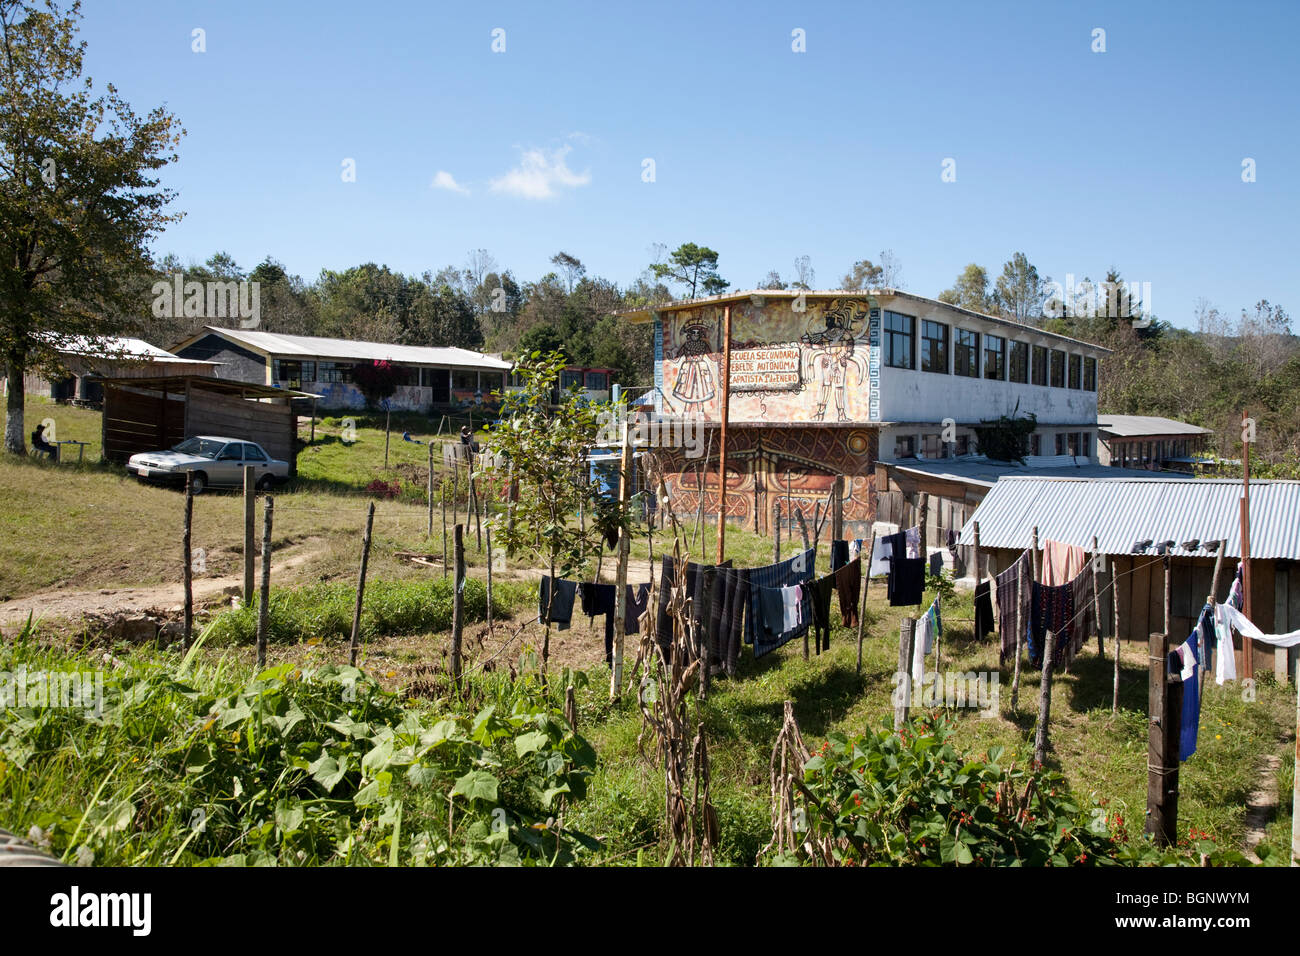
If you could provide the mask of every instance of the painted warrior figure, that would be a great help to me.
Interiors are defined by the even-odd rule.
[[[847,305],[826,309],[824,329],[804,334],[799,341],[810,348],[806,360],[810,371],[820,377],[818,404],[812,416],[815,421],[824,421],[828,401],[833,397],[839,422],[849,422],[847,411],[847,376],[849,364],[858,366],[860,377],[862,372],[862,359],[857,354],[853,326],[855,321],[864,317],[865,313],[852,314],[852,307]]]
[[[686,404],[688,412],[694,405],[696,411],[701,411],[699,407],[711,400],[715,394],[715,378],[708,359],[709,346],[704,336],[707,330],[702,325],[694,324],[685,328],[686,339],[676,355],[681,361],[672,394]]]

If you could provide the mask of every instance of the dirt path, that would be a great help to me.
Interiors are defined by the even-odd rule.
[[[1276,774],[1281,765],[1281,759],[1275,755],[1267,755],[1257,788],[1248,800],[1245,824],[1246,828],[1244,842],[1245,855],[1255,863],[1261,862],[1254,852],[1255,847],[1264,840],[1266,835],[1265,828],[1277,809],[1278,801],[1278,791]]]
[[[31,614],[34,620],[55,619],[75,621],[88,614],[179,607],[184,601],[183,585],[178,582],[155,586],[134,588],[104,588],[89,590],[52,589],[0,604],[0,627],[22,627]],[[323,538],[311,538],[274,554],[272,566],[273,577],[303,564],[318,555]],[[193,581],[194,602],[210,601],[226,593],[237,593],[242,590],[243,578],[241,574],[213,577],[196,576]]]

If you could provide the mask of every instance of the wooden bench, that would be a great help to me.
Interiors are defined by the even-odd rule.
[[[72,440],[60,440],[50,443],[58,448],[58,452],[56,460],[62,462],[62,448],[66,445],[74,445],[78,446],[78,456],[77,463],[82,463],[84,459],[84,451],[89,443],[87,442]]]

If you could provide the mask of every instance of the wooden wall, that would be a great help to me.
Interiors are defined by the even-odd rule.
[[[191,390],[186,417],[185,435],[211,435],[244,439],[257,442],[273,457],[290,462],[290,475],[296,474],[296,415],[287,404],[248,400],[195,388]]]
[[[177,393],[167,395],[166,399],[159,393],[129,391],[120,387],[105,388],[105,404],[102,421],[103,460],[124,464],[132,454],[169,448],[186,438],[184,395]]]
[[[1102,634],[1108,637],[1113,634],[1114,612],[1111,600],[1119,601],[1120,639],[1145,642],[1149,634],[1163,631],[1164,573],[1161,557],[1150,555],[1118,555],[1105,557],[1105,570],[1097,585],[1102,589]],[[1300,563],[1258,559],[1251,561],[1252,620],[1265,633],[1283,633],[1300,628]],[[1191,633],[1212,583],[1214,559],[1207,557],[1174,557],[1171,568],[1171,609],[1170,632],[1179,643]],[[1255,673],[1273,672],[1280,678],[1288,674],[1295,678],[1298,656],[1295,648],[1289,652],[1258,643],[1254,651]],[[1216,601],[1226,601],[1236,570],[1237,558],[1225,557]],[[1008,567],[1021,552],[999,548],[991,553],[996,571]],[[1242,648],[1237,649],[1238,674],[1242,671]],[[1118,572],[1116,588],[1108,587],[1112,574]]]

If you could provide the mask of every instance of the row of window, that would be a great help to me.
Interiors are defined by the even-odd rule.
[[[453,370],[449,373],[447,369],[414,367],[394,365],[393,370],[398,386],[422,387],[445,390],[449,387],[454,391],[482,391],[486,395],[503,387],[504,375],[498,372],[480,372],[473,370]],[[311,382],[348,384],[354,382],[354,362],[306,361],[272,359],[272,381],[296,388]]]
[[[1097,360],[1093,358],[997,336],[921,319],[919,367],[922,371],[1018,383],[1097,391]],[[886,310],[882,316],[882,342],[885,365],[908,370],[918,368],[916,350],[916,317]],[[981,370],[981,336],[983,340],[983,361]]]
[[[920,436],[910,435],[900,435],[896,437],[894,455],[895,459],[911,458],[918,457],[928,459],[937,459],[977,453],[976,443],[972,435],[959,435],[949,449],[941,439],[941,434],[925,434]],[[1059,432],[1055,434],[1054,454],[1090,458],[1092,450],[1092,432]],[[1029,436],[1028,456],[1040,456],[1044,454],[1041,434],[1035,433]]]

